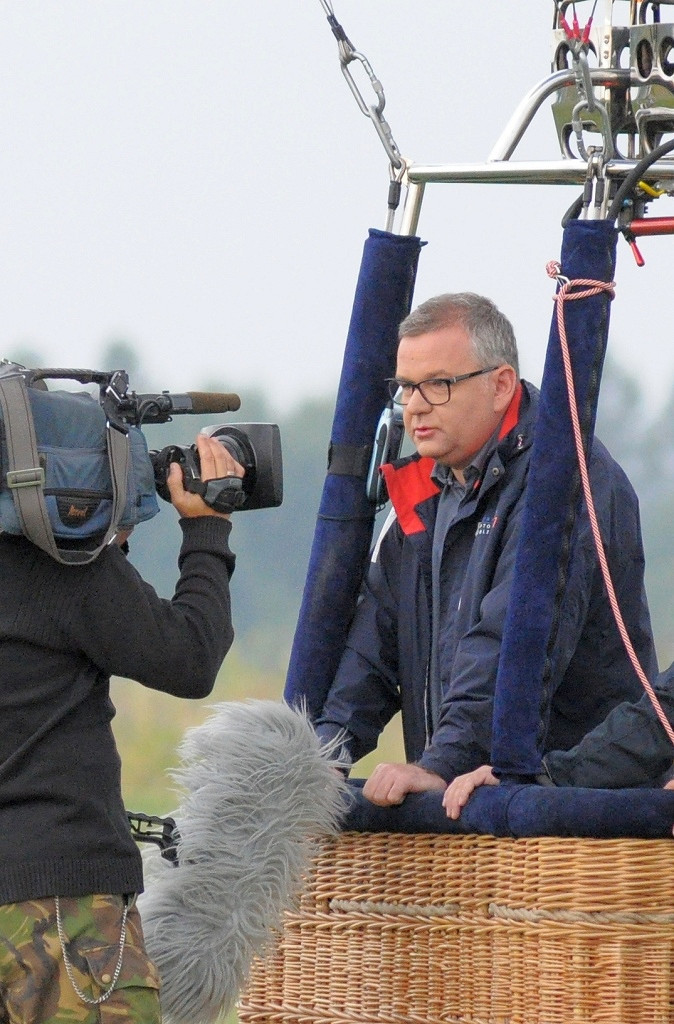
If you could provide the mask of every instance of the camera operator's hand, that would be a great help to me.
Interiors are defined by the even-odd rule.
[[[205,482],[230,476],[243,477],[245,472],[243,468],[220,442],[203,434],[199,434],[195,440],[199,456],[201,479]],[[167,484],[172,503],[181,517],[218,516],[229,519],[229,514],[218,512],[205,503],[199,495],[186,491],[183,485],[182,471],[178,463],[170,464]]]

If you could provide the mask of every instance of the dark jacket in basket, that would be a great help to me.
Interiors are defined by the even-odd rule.
[[[479,474],[463,498],[445,538],[441,579],[443,602],[436,630],[442,701],[435,715],[430,708],[429,667],[432,629],[431,560],[439,487],[432,477],[433,460],[415,455],[385,468],[385,478],[394,511],[378,540],[341,662],[316,727],[325,740],[345,730],[345,750],[354,762],[375,748],[384,725],[401,709],[406,757],[447,780],[490,760],[493,697],[503,628],[512,577],[530,459],[538,392],[524,381],[485,455]],[[540,716],[544,750],[568,749],[622,701],[638,699],[642,688],[627,658],[604,591],[588,520],[583,504],[571,536],[569,564],[550,667],[550,687]],[[643,580],[644,562],[637,497],[626,475],[597,439],[593,445],[590,475],[603,540],[624,620],[645,671],[652,679],[657,669]]]

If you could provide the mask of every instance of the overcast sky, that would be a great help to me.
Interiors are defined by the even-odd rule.
[[[319,0],[4,0],[0,6],[1,124],[0,356],[30,348],[48,363],[100,368],[101,353],[112,339],[125,339],[137,349],[146,374],[145,387],[185,390],[211,385],[262,388],[278,408],[287,408],[306,396],[335,394],[360,258],[368,227],[385,227],[389,162],[370,122],[359,110],[339,70],[337,47]],[[552,1],[456,3],[451,0],[334,0],[335,13],[353,43],[369,60],[386,91],[386,115],[399,150],[415,163],[483,162],[522,96],[550,71]],[[512,319],[518,332],[524,375],[540,381],[552,306],[545,264],[560,253],[562,215],[579,191],[563,187],[447,184],[427,187],[418,233],[428,242],[421,256],[415,303],[441,291],[470,289],[490,295]],[[657,404],[669,393],[674,369],[670,305],[673,239],[641,240],[647,266],[637,271],[626,243],[619,244],[617,297],[612,310],[611,349],[616,359],[637,375]],[[556,159],[559,153],[550,107],[546,103],[514,157]],[[671,215],[671,200],[660,200],[650,212]],[[368,103],[369,84],[358,77]]]

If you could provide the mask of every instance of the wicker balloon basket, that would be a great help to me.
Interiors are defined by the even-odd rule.
[[[613,1024],[674,1024],[674,875],[670,840],[510,839],[470,836],[345,833],[323,844],[297,913],[288,914],[278,947],[256,963],[238,1009],[241,1024],[351,1024]]]

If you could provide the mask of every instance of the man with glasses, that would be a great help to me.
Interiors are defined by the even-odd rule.
[[[373,750],[386,723],[401,710],[407,764],[378,764],[362,790],[366,798],[381,806],[400,804],[408,793],[444,789],[451,779],[490,761],[493,696],[501,641],[525,493],[538,398],[536,387],[519,378],[517,346],[511,324],[490,300],[469,292],[433,297],[413,311],[400,325],[396,375],[389,383],[394,401],[402,405],[405,427],[417,453],[382,468],[393,510],[379,536],[341,662],[316,726],[323,741],[342,735],[345,758],[354,762]],[[638,699],[642,689],[626,654],[605,595],[587,516],[582,508],[574,529],[557,641],[551,654],[549,704],[540,710],[546,750],[569,749],[619,702]],[[626,625],[645,671],[653,678],[657,668],[643,581],[644,562],[637,498],[626,476],[599,441],[594,441],[590,471],[596,506],[611,571]]]

